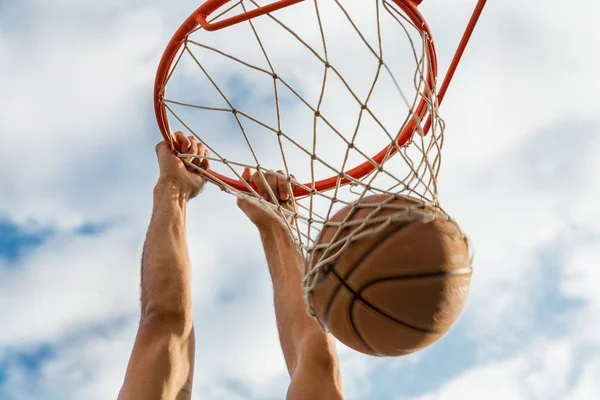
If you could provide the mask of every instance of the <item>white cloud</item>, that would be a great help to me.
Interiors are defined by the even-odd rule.
[[[600,357],[597,357],[591,361],[580,375],[576,377],[576,381],[574,389],[564,398],[568,400],[573,400],[594,399],[598,397],[598,393],[600,393],[600,385],[598,381],[598,376],[600,376]]]
[[[441,389],[433,393],[418,397],[418,400],[431,400],[440,399],[449,400],[460,399],[471,400],[484,398],[492,400],[510,399],[519,400],[540,400],[563,399],[568,385],[568,377],[572,370],[572,345],[567,341],[557,341],[539,340],[521,354],[510,359],[498,362],[491,361],[456,377]]]
[[[548,1],[541,8],[536,2],[526,3],[511,0],[488,3],[443,106],[443,115],[450,127],[445,155],[446,165],[461,165],[466,168],[483,163],[539,131],[567,117],[586,119],[597,119],[597,101],[593,98],[600,85],[595,69],[600,57],[594,39],[600,35],[597,25],[589,19],[598,12],[598,3],[590,0],[579,3],[586,11],[583,16],[578,8],[559,1]],[[441,20],[456,16],[458,12],[466,12],[475,2],[461,2],[460,9],[454,2],[428,1],[429,13],[438,23],[430,22],[433,27],[440,26]],[[446,52],[455,43],[447,43]],[[444,36],[443,28],[436,37]]]
[[[564,274],[564,279],[561,285],[561,291],[566,297],[579,300],[584,302],[585,307],[573,315],[570,323],[574,325],[571,334],[572,339],[580,343],[593,346],[597,349],[600,349],[600,339],[597,334],[600,324],[597,316],[600,311],[600,294],[595,284],[600,278],[597,267],[600,257],[600,246],[596,238],[592,243],[577,245],[573,247],[571,255],[567,262]]]
[[[35,220],[66,226],[80,223],[98,213],[98,205],[90,206],[90,199],[86,199],[86,189],[103,182],[106,191],[111,191],[107,181],[99,182],[98,175],[103,171],[112,175],[120,173],[106,159],[109,149],[113,153],[127,141],[144,139],[140,112],[149,101],[155,62],[164,35],[162,20],[156,10],[142,9],[120,13],[109,19],[90,20],[74,13],[72,23],[67,24],[61,19],[53,19],[47,15],[38,15],[28,22],[35,29],[22,39],[13,40],[0,30],[5,57],[0,60],[0,73],[3,89],[11,95],[3,98],[0,110],[0,180],[3,184],[3,195],[0,199],[0,212],[20,221]],[[92,171],[94,180],[88,175]]]
[[[595,44],[600,35],[595,19],[599,5],[589,0],[577,7],[558,0],[541,5],[512,1],[489,3],[441,112],[449,124],[441,183],[442,201],[473,239],[476,251],[476,269],[464,335],[474,341],[474,353],[495,348],[494,358],[465,371],[422,399],[591,399],[599,397],[597,352],[589,350],[590,360],[580,358],[582,344],[597,350],[595,315],[600,311],[596,283],[598,200],[600,193],[597,176],[600,145],[597,120],[599,82],[595,68],[600,57]],[[21,260],[17,269],[0,269],[0,321],[11,321],[0,330],[0,347],[20,351],[40,343],[57,343],[58,356],[44,364],[40,380],[32,383],[26,370],[11,368],[5,390],[32,394],[30,398],[112,398],[120,383],[133,338],[135,322],[105,334],[92,334],[63,344],[76,331],[137,312],[139,254],[148,216],[155,163],[151,145],[159,138],[151,116],[151,91],[156,63],[169,36],[197,2],[162,5],[157,2],[62,2],[36,2],[27,33],[0,29],[0,79],[6,95],[0,105],[0,214],[20,223],[58,226],[59,235]],[[278,345],[268,277],[257,237],[230,198],[213,188],[191,205],[189,223],[198,339],[196,393],[212,400],[246,398],[227,385],[227,381],[240,383],[255,399],[281,398],[288,381]],[[514,354],[502,344],[512,329],[529,332],[536,323],[536,302],[546,269],[536,260],[539,252],[563,237],[569,250],[566,263],[560,267],[564,280],[560,287],[563,295],[583,301],[584,306],[564,318],[574,326],[563,338],[531,338],[531,346]],[[473,1],[448,2],[427,0],[423,5],[443,58],[448,59]],[[379,367],[407,360],[372,360],[340,349],[348,398],[370,398],[370,372]],[[63,232],[84,221],[122,221],[97,237],[77,237]],[[573,151],[573,130],[589,129],[591,140]],[[592,121],[587,125],[562,125],[559,137],[543,132],[564,121]],[[573,223],[590,238],[565,236]],[[123,141],[124,137],[144,148],[129,149]],[[529,341],[519,336],[511,338],[524,348]],[[228,303],[222,299],[225,292],[235,295]]]
[[[0,269],[0,320],[6,321],[0,333],[0,348],[55,341],[72,331],[117,316],[132,314],[137,311],[138,295],[140,239],[139,234],[123,230],[114,230],[100,236],[58,235],[24,258],[18,268]]]
[[[0,388],[0,393],[4,393],[10,399],[37,399],[41,398],[50,399],[70,400],[85,399],[96,400],[115,398],[122,383],[137,324],[135,319],[131,319],[128,323],[120,324],[115,327],[103,329],[91,334],[70,334],[54,344],[53,350],[56,354],[44,360],[35,374],[36,378],[34,385],[29,371],[17,364],[6,370],[7,375],[6,380]]]

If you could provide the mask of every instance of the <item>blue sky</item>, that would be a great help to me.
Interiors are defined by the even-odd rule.
[[[593,94],[600,91],[598,42],[600,30],[594,18],[600,11],[598,2],[585,0],[576,8],[558,0],[546,1],[543,8],[515,0],[489,3],[442,109],[448,132],[440,181],[441,201],[469,235],[475,246],[475,270],[468,306],[459,322],[439,344],[406,358],[372,359],[339,346],[347,399],[410,400],[450,399],[589,400],[600,398],[599,279],[600,252],[598,154],[600,150],[600,103]],[[81,2],[73,0],[0,2],[0,82],[5,94],[0,107],[0,400],[67,400],[116,398],[137,327],[140,254],[151,209],[151,197],[156,171],[153,146],[161,138],[153,120],[152,87],[157,62],[169,37],[198,3],[190,0],[169,3],[152,0]],[[189,235],[198,341],[194,398],[213,400],[283,399],[288,381],[277,338],[269,279],[257,234],[235,207],[235,200],[212,187],[191,205]],[[436,36],[442,67],[446,65],[474,1],[424,0],[422,8]],[[255,82],[248,82],[239,100],[247,101]]]
[[[48,234],[43,232],[31,232],[23,231],[21,226],[13,224],[9,221],[2,221],[0,224],[0,237],[2,237],[2,242],[0,242],[0,257],[9,262],[15,262],[21,257],[23,252],[31,250],[42,243]]]

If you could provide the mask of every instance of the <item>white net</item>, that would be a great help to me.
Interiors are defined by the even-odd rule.
[[[302,189],[308,194],[295,198],[297,213],[278,205],[272,192],[273,202],[264,201],[247,183],[244,190],[238,190],[215,174],[208,178],[224,190],[237,196],[252,196],[276,211],[292,218],[283,218],[300,248],[307,256],[315,246],[319,233],[337,211],[346,206],[358,208],[361,198],[375,194],[390,194],[390,199],[403,195],[437,206],[436,178],[440,167],[444,125],[439,117],[435,81],[427,78],[436,61],[428,50],[431,38],[414,24],[392,0],[314,0],[303,2],[267,15],[214,32],[198,29],[190,34],[177,57],[164,89],[163,105],[168,112],[171,131],[180,130],[196,136],[210,151],[211,170],[240,182],[243,169],[249,167],[262,174],[271,172],[287,178],[290,189]],[[389,200],[372,207],[368,217],[359,221],[349,221],[351,214],[340,225],[354,224],[353,233],[343,239],[346,244],[399,219],[436,218],[444,214],[426,212],[421,203],[411,206],[394,206]],[[324,251],[324,257],[304,272],[307,298],[324,265],[335,253]],[[230,3],[230,7],[213,18],[217,20],[253,9],[268,2],[244,0]],[[348,171],[363,163],[372,171],[355,179]],[[334,240],[319,245],[321,249],[344,247]],[[408,142],[398,144],[399,135],[410,130]],[[376,215],[390,206],[396,210],[384,218]],[[330,188],[325,190],[318,182],[328,178]],[[428,117],[431,124],[428,132],[423,131]],[[379,153],[382,159],[378,162],[372,157]]]

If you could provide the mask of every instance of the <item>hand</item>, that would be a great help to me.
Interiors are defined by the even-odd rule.
[[[156,150],[160,171],[160,176],[159,180],[176,182],[186,193],[188,199],[192,199],[198,195],[204,186],[206,182],[205,178],[198,174],[195,168],[191,166],[187,166],[182,159],[175,155],[171,149],[169,143],[164,141],[157,144]],[[181,131],[173,134],[181,146],[180,152],[186,154],[195,154],[205,156],[209,155],[208,151],[202,143],[198,143],[194,136],[186,137]],[[195,157],[187,157],[185,160],[200,168],[206,170],[209,166],[209,160]]]
[[[294,200],[289,190],[287,179],[271,172],[263,172],[264,181],[259,172],[252,174],[250,169],[246,168],[241,177],[247,182],[256,186],[257,193],[265,200],[271,203],[274,203],[268,189],[270,187],[279,205],[288,210],[295,212],[296,209]],[[259,203],[258,199],[238,198],[237,205],[259,229],[269,228],[277,226],[285,226],[284,218],[282,214],[271,208]],[[290,226],[295,226],[294,218],[290,216],[289,220]],[[281,175],[285,175],[282,170],[276,172]],[[295,180],[294,174],[290,176]]]

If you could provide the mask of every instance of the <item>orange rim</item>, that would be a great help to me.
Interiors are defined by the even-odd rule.
[[[170,74],[174,62],[189,34],[200,26],[204,29],[210,31],[218,30],[300,2],[305,0],[279,0],[259,8],[213,23],[206,21],[210,15],[231,0],[208,0],[191,14],[175,33],[168,44],[159,64],[154,86],[154,105],[157,122],[162,135],[166,141],[173,143],[177,149],[179,145],[170,130],[166,108],[163,103],[165,95],[165,86]],[[401,147],[408,142],[418,127],[419,121],[423,121],[428,114],[427,103],[422,97],[412,117],[400,133],[395,145],[391,144],[372,157],[373,162],[367,161],[345,172],[346,175],[354,179],[359,179],[375,170],[383,160],[397,152],[397,146]],[[437,57],[432,34],[424,18],[417,8],[422,0],[393,0],[405,13],[415,26],[428,36],[427,50],[430,63],[427,68],[426,74],[426,90],[433,87],[437,77]],[[470,21],[438,94],[438,104],[442,100],[485,4],[487,0],[479,0],[475,11]],[[337,175],[317,181],[294,187],[294,196],[299,197],[307,196],[314,192],[321,192],[353,182],[347,178],[341,178]],[[247,184],[237,179],[233,179],[209,169],[207,173],[215,178],[215,182],[222,182],[240,191],[249,192]],[[428,118],[423,130],[424,134],[428,134],[431,124],[431,118]],[[426,99],[428,94],[422,93]]]

